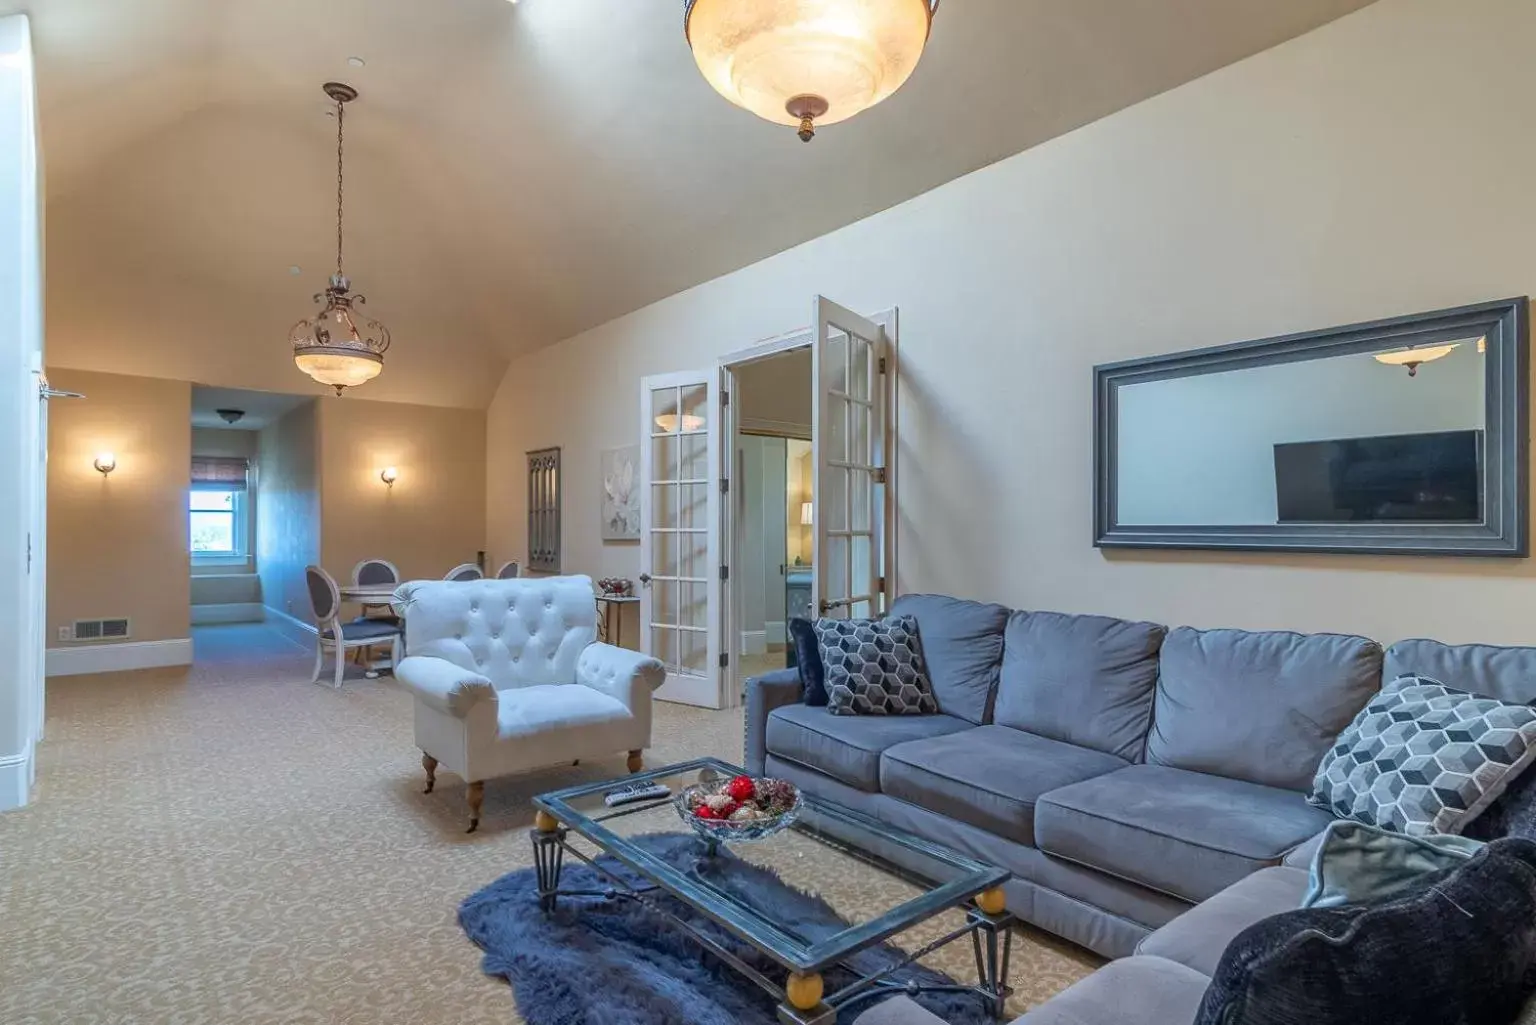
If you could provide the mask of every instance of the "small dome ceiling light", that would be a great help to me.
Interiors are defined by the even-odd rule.
[[[685,34],[700,71],[713,88],[731,102],[772,122],[797,128],[800,139],[809,143],[817,127],[841,122],[885,100],[903,85],[922,57],[939,0],[684,0]]]

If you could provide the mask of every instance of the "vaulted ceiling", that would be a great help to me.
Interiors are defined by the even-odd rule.
[[[716,97],[695,70],[683,36],[678,0],[37,0],[0,3],[0,11],[32,14],[47,180],[48,340],[51,363],[233,386],[307,391],[286,350],[287,328],[308,311],[332,264],[334,127],[320,83],[341,78],[363,93],[348,113],[348,272],[396,337],[385,374],[362,397],[461,405],[487,403],[509,359],[829,231],[1360,8],[1366,0],[950,0],[939,10],[927,56],[895,98],[807,144]]]

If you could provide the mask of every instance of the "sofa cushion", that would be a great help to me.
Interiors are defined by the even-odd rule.
[[[1288,852],[1327,826],[1333,816],[1308,804],[1300,793],[1158,765],[1135,765],[1043,794],[1036,804],[1036,845],[1046,853],[1078,862],[1187,900],[1201,902],[1250,873],[1280,862]]]
[[[1141,760],[1152,712],[1153,696],[1158,674],[1158,652],[1168,628],[1157,624],[1094,616],[1015,611],[1008,622],[994,722],[1134,761]]]
[[[1512,703],[1536,704],[1536,647],[1507,647],[1471,644],[1454,646],[1431,640],[1415,639],[1398,642],[1386,650],[1383,679],[1389,681],[1408,675],[1428,676],[1458,689]]]
[[[1047,791],[1127,766],[1125,759],[994,725],[894,745],[882,754],[880,766],[880,788],[883,793],[1026,845],[1033,845],[1033,824],[1036,798]]]
[[[1381,686],[1382,650],[1373,640],[1354,636],[1225,630],[1203,631],[1182,627],[1169,632],[1160,652],[1160,671],[1146,761],[1291,790],[1309,790],[1320,759],[1347,724]]]
[[[1280,866],[1263,869],[1238,881],[1149,935],[1137,947],[1137,954],[1156,955],[1190,967],[1208,976],[1214,973],[1227,946],[1240,932],[1267,916],[1298,908],[1309,884],[1309,874],[1304,870]]]
[[[1194,1020],[1209,980],[1203,975],[1183,965],[1159,957],[1134,956],[1112,962],[1016,1020],[1012,1025],[1187,1025]]]
[[[933,690],[941,712],[978,724],[991,721],[1009,610],[1002,606],[937,595],[907,595],[898,599],[891,608],[891,616],[909,616],[917,620],[919,637]]]
[[[878,792],[880,754],[898,743],[967,730],[970,724],[958,718],[942,715],[916,716],[833,716],[828,709],[796,704],[777,709],[769,715],[766,733],[766,747],[769,754],[810,768],[855,787],[871,792]]]

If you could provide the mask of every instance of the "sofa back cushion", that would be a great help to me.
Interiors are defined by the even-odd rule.
[[[940,712],[980,725],[990,722],[1004,644],[1003,636],[1010,610],[1002,606],[937,595],[902,595],[891,608],[891,617],[910,616],[916,620],[922,653]]]
[[[1151,715],[1158,672],[1158,654],[1168,628],[1161,625],[1099,616],[1017,611],[1007,624],[994,721],[998,724],[1137,761],[1141,759]]]
[[[1453,646],[1435,640],[1416,639],[1397,642],[1386,650],[1383,680],[1391,681],[1407,674],[1433,678],[1453,688],[1511,703],[1536,704],[1536,648],[1470,644]]]
[[[407,649],[410,655],[435,656],[490,678],[498,690],[527,685],[575,683],[577,662],[583,650],[596,640],[596,603],[591,578],[582,576],[490,580],[409,582],[395,592],[405,620]]]
[[[1381,685],[1383,653],[1378,643],[1359,636],[1181,628],[1170,631],[1162,647],[1152,729],[1147,744],[1147,761],[1297,791],[1308,791],[1322,755]]]

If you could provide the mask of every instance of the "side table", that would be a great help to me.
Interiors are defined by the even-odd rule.
[[[638,605],[640,597],[632,595],[597,594],[596,598],[601,611],[598,621],[598,641],[617,645],[621,636],[623,607],[630,605]]]

